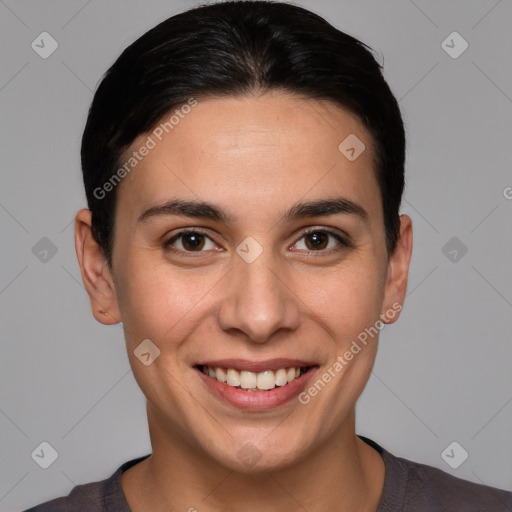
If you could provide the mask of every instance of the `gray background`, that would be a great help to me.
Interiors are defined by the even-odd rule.
[[[397,455],[432,465],[469,480],[512,490],[512,343],[512,224],[512,165],[512,4],[510,0],[454,1],[306,1],[297,2],[325,16],[330,22],[372,46],[401,105],[408,135],[407,188],[402,210],[413,217],[415,242],[407,302],[400,322],[383,330],[374,372],[358,406],[358,433],[366,435]],[[2,228],[0,287],[2,346],[0,362],[0,510],[14,511],[69,492],[73,485],[106,478],[124,461],[150,452],[144,399],[134,380],[126,356],[121,326],[106,327],[94,322],[79,273],[74,250],[72,221],[76,210],[85,205],[79,162],[79,146],[88,108],[98,80],[125,46],[164,18],[197,4],[193,1],[4,1],[0,2],[1,69],[0,74],[2,187],[0,193],[0,220]],[[40,468],[30,455],[42,441],[48,441],[60,455],[47,470]],[[451,469],[440,455],[452,441],[457,441],[470,455],[457,469]],[[49,32],[60,47],[44,60],[30,46],[43,30]],[[470,44],[458,58],[452,58],[440,44],[455,30]],[[58,252],[43,254],[48,244],[42,237],[50,239]],[[461,48],[460,41],[447,39],[454,52]],[[461,457],[459,447],[451,459]]]

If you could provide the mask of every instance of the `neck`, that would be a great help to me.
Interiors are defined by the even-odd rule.
[[[379,453],[355,436],[355,418],[353,410],[342,427],[331,437],[285,469],[255,473],[237,473],[217,463],[184,439],[170,436],[158,421],[149,421],[153,451],[150,457],[124,472],[121,479],[123,489],[132,512],[181,510],[190,512],[217,511],[230,512],[242,509],[247,512],[258,511],[306,510],[312,512],[331,510],[339,512],[358,511],[376,512],[384,483],[384,463]]]

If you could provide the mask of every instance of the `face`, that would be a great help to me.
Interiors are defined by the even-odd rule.
[[[369,377],[377,350],[376,327],[387,313],[387,323],[395,321],[404,296],[410,252],[410,221],[403,216],[401,242],[391,257],[387,257],[381,198],[375,174],[372,138],[356,117],[330,103],[274,92],[263,96],[200,100],[160,141],[155,132],[139,137],[126,154],[126,160],[152,137],[155,144],[119,184],[111,271],[90,238],[80,246],[82,271],[91,297],[96,318],[104,323],[123,322],[129,358],[136,379],[148,401],[148,413],[153,445],[169,440],[236,471],[252,472],[250,460],[258,459],[258,469],[283,468],[313,452],[330,437],[349,433],[355,404]],[[339,143],[351,135],[363,142],[352,151]],[[99,291],[108,316],[98,314]],[[85,221],[80,232],[88,234]]]

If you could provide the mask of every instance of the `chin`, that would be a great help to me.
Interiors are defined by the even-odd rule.
[[[306,456],[307,449],[302,435],[301,437],[295,428],[293,432],[284,431],[280,433],[262,434],[258,439],[253,436],[240,436],[237,440],[236,436],[226,438],[226,443],[222,446],[217,442],[213,454],[210,446],[208,450],[211,457],[221,465],[234,472],[244,474],[255,474],[271,471],[278,471],[290,469]]]

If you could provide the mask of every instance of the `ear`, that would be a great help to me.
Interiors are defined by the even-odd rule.
[[[381,314],[381,319],[384,323],[389,324],[394,323],[398,318],[404,302],[406,294],[409,268],[412,251],[413,242],[412,221],[409,216],[404,214],[400,216],[400,233],[396,248],[389,258],[387,275],[384,294],[383,307]]]
[[[75,246],[83,282],[89,296],[93,315],[98,322],[107,325],[112,325],[120,322],[121,318],[118,304],[117,295],[113,278],[103,251],[94,238],[92,232],[91,211],[87,209],[81,209],[75,216]]]

